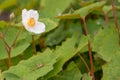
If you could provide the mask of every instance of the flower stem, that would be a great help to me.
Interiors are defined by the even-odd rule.
[[[95,80],[94,72],[94,68],[92,55],[92,50],[91,45],[89,39],[88,42],[88,48],[90,61],[90,71],[92,78],[92,80]],[[88,36],[88,32],[86,23],[85,18],[81,19],[83,20],[84,27],[85,35]]]
[[[36,48],[35,44],[34,35],[32,35],[33,47],[34,51],[34,55],[37,55]]]
[[[8,55],[8,62],[9,68],[12,64],[11,57],[11,51],[14,46],[15,46],[17,39],[20,34],[20,32],[23,30],[21,29],[20,29],[16,36],[15,40],[14,40],[12,45],[10,47],[8,44],[5,39],[3,35],[1,33],[2,37],[1,37],[4,43],[4,45]],[[4,36],[7,32],[9,27],[8,27],[4,34]]]
[[[78,55],[85,66],[88,72],[90,71],[89,67],[87,63],[83,57],[79,54]]]

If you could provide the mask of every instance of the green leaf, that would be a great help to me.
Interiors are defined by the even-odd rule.
[[[97,21],[90,19],[88,19],[87,22],[88,28],[87,26],[88,32],[92,37],[101,27],[101,25],[96,23],[98,22]],[[100,23],[100,22],[99,21],[99,23]]]
[[[114,55],[113,55],[117,50],[119,48],[119,44],[118,46],[119,40],[118,33],[114,27],[113,25],[112,27],[108,26],[110,27],[106,27],[103,29],[99,30],[97,34],[95,35],[92,45],[93,52],[94,51],[96,52],[101,56],[99,57],[106,61],[110,61]]]
[[[48,80],[80,80],[82,76],[82,75],[79,70],[79,69],[75,63],[73,62],[71,62],[67,67],[67,69],[61,72],[54,77]]]
[[[105,2],[106,1],[100,1],[102,2],[97,2],[84,7],[77,10],[71,14],[64,14],[60,16],[57,17],[60,19],[76,19],[79,18],[77,19],[82,18],[83,19],[84,18],[93,11],[95,10],[99,10],[104,6]]]
[[[21,80],[20,77],[17,76],[17,75],[10,73],[6,73],[5,76],[6,76],[5,79],[8,80],[6,79],[13,80]],[[4,80],[4,79],[3,78],[3,80]]]
[[[115,53],[112,54],[116,56],[113,56],[112,60],[104,65],[102,66],[103,70],[103,76],[101,80],[120,80],[120,62],[119,64],[120,58],[120,49]]]
[[[83,6],[81,7],[86,6],[92,4],[94,0],[90,0],[82,1],[83,0],[79,1],[80,6]]]
[[[64,30],[64,26],[63,25],[59,25],[61,26],[57,27],[58,28],[53,31],[54,32],[49,33],[47,37],[46,38],[45,44],[48,46],[53,46],[60,43],[61,42],[65,39],[66,35],[66,31]]]
[[[9,67],[7,66],[6,65],[5,60],[0,60],[0,70],[2,71],[7,69]]]
[[[112,6],[104,6],[103,9],[104,12],[107,13],[112,10]]]
[[[48,18],[43,18],[39,20],[44,23],[46,27],[45,28],[45,32],[48,32],[56,28],[57,26],[57,24],[55,22]]]
[[[23,30],[18,37],[18,38],[15,45],[11,50],[11,58],[23,53],[30,45],[31,35],[30,37],[27,33],[26,34]],[[11,46],[13,43],[16,37],[17,33],[19,30],[19,29],[12,26],[11,25],[5,36],[4,37],[8,45]],[[0,47],[0,52],[2,52],[0,56],[0,59],[4,59],[8,58],[7,51],[6,51],[4,43],[2,39],[0,39],[0,45],[1,49]],[[6,30],[1,29],[0,31],[2,32]]]
[[[84,75],[83,73],[82,80],[92,80],[92,76],[91,78],[90,74],[85,73]]]
[[[22,55],[23,57],[23,59],[27,59],[33,56],[34,50],[32,45],[30,46],[24,51]]]
[[[58,0],[56,3],[56,0],[41,0],[41,5],[42,9],[40,11],[40,16],[44,18],[49,18],[54,21],[56,21],[54,22],[59,21],[54,17],[58,16],[58,15],[63,13],[63,12],[68,6],[72,0]],[[55,5],[50,5],[53,4]]]
[[[30,45],[30,43],[26,42],[22,41],[24,42],[21,41],[19,44],[14,47],[14,49],[12,49],[11,53],[11,57],[17,56],[18,55],[25,51]]]
[[[57,48],[55,52],[57,54],[54,54],[59,56],[57,60],[57,63],[54,64],[54,69],[42,78],[39,80],[43,80],[41,79],[45,80],[55,75],[62,70],[62,67],[65,63],[66,62],[70,59],[76,54],[77,54],[77,52],[84,48],[87,44],[87,40],[89,40],[84,36],[81,37],[78,49],[77,49],[74,47],[77,39],[76,36],[75,34],[72,38],[68,39],[67,40],[67,41],[62,44],[62,46]]]
[[[7,80],[11,80],[12,77],[13,79],[16,80],[15,78],[16,78],[15,76],[21,80],[21,79],[28,80],[36,80],[38,78],[43,76],[53,69],[53,65],[56,61],[56,58],[58,57],[54,56],[53,57],[52,51],[50,49],[46,49],[48,50],[45,50],[45,52],[41,54],[40,52],[38,55],[32,57],[27,60],[21,61],[18,65],[14,66],[13,66],[8,70],[3,72],[3,74],[6,79]],[[9,76],[11,75],[14,77]],[[8,74],[10,75],[7,75]]]
[[[30,43],[25,41],[22,41],[14,47],[11,52],[11,58],[16,56],[22,53],[26,48],[30,46]],[[0,43],[1,49],[0,47],[0,52],[2,52],[0,56],[0,59],[3,59],[8,58],[7,52],[6,52],[3,41],[1,40],[0,39]]]

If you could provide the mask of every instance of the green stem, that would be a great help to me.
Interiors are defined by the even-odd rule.
[[[89,66],[88,65],[84,58],[78,53],[78,55],[85,66],[88,72],[90,72]]]
[[[90,61],[90,71],[92,78],[92,80],[95,80],[94,72],[94,68],[92,55],[92,50],[91,45],[89,39],[88,42],[88,48]],[[83,21],[85,34],[88,38],[88,32],[86,23],[85,18],[82,19]]]
[[[34,55],[37,55],[36,48],[35,44],[34,35],[32,35],[33,47],[34,51]]]

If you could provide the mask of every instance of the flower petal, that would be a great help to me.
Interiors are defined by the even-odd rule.
[[[33,27],[28,27],[30,26],[25,27],[27,31],[28,30],[30,32],[32,32],[36,34],[39,34],[45,31],[45,24],[41,22],[37,22],[35,26]]]
[[[24,9],[22,11],[22,22],[25,27],[25,25],[29,17],[27,13],[27,11],[28,10]]]
[[[36,10],[32,10],[32,9],[27,12],[27,13],[30,18],[33,18],[37,21],[39,17],[39,15],[37,11]]]
[[[27,15],[27,11],[28,10],[24,9],[22,11],[22,20],[25,20],[28,16]]]
[[[22,11],[22,22],[25,27],[27,27],[27,23],[30,18],[34,18],[35,20],[36,23],[39,17],[39,15],[37,11],[35,10],[31,10],[33,9],[26,11],[28,10],[24,9]]]
[[[24,26],[27,31],[32,32],[36,34],[39,34],[45,31],[45,24],[41,22],[38,22],[39,15],[37,11],[35,10],[31,10],[33,9],[26,11],[28,10],[24,9],[22,11],[22,22]],[[29,24],[28,26],[28,21],[32,18],[34,18],[35,22],[35,23],[36,24],[31,27]]]

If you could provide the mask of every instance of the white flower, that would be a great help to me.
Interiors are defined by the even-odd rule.
[[[26,11],[28,10],[24,9],[22,11],[22,23],[27,31],[37,34],[39,34],[45,31],[45,24],[41,22],[38,21],[39,15],[37,11],[36,10],[32,10]]]

